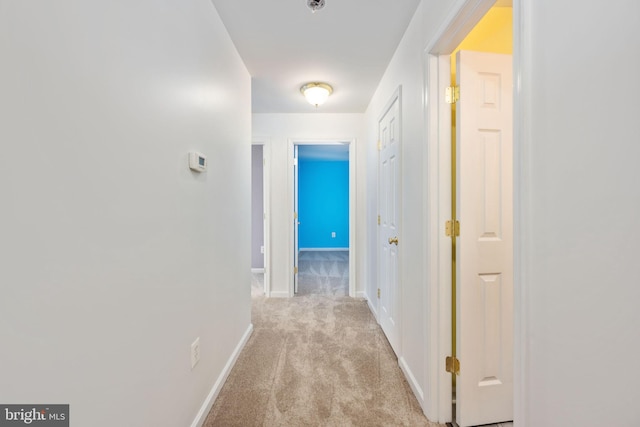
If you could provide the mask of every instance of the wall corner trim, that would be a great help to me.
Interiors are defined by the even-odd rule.
[[[191,425],[191,427],[201,427],[204,423],[211,409],[223,386],[238,358],[249,339],[254,329],[253,324],[250,323],[247,329],[240,340],[206,398]]]

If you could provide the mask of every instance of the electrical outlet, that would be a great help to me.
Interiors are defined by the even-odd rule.
[[[261,246],[260,249],[260,253],[263,254],[264,254],[264,246]]]
[[[196,366],[200,359],[200,345],[199,336],[191,345],[191,367],[192,369]]]
[[[332,238],[336,238],[336,232],[332,232],[331,235]]]

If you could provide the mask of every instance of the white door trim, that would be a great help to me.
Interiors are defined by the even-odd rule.
[[[271,174],[270,170],[271,154],[271,145],[269,139],[265,138],[261,138],[252,140],[252,145],[263,145],[263,199],[264,221],[264,292],[267,297],[271,297],[271,244],[270,221],[271,208],[270,203],[270,192],[271,187],[270,180]]]
[[[294,244],[294,214],[293,210],[294,198],[293,167],[294,149],[294,145],[324,145],[349,144],[349,297],[356,297],[356,195],[356,138],[311,139],[305,138],[288,138],[288,171],[287,175],[288,183],[287,187],[289,212],[289,230],[290,234],[289,239],[289,254],[288,281],[289,297],[294,297],[294,278],[293,274]]]
[[[532,240],[526,238],[534,235],[531,231],[533,204],[528,196],[532,194],[529,178],[532,168],[530,151],[532,146],[531,127],[531,112],[527,105],[533,97],[531,80],[533,41],[531,32],[532,24],[532,11],[534,0],[513,0],[513,52],[514,62],[513,67],[514,89],[514,163],[513,167],[514,203],[514,370],[514,424],[520,427],[528,427],[528,403],[529,399],[527,386],[530,382],[528,358],[530,341],[528,291],[530,287],[530,271],[527,267],[533,265],[531,257],[532,251],[530,244]]]
[[[426,59],[427,69],[426,82],[427,98],[427,142],[424,162],[427,166],[427,173],[424,174],[426,194],[424,198],[426,205],[425,212],[429,212],[433,215],[426,215],[424,224],[427,261],[424,266],[424,274],[428,284],[425,294],[425,322],[427,334],[427,346],[428,350],[425,354],[425,399],[427,403],[423,409],[429,419],[442,423],[452,421],[452,407],[451,402],[452,388],[451,375],[445,372],[445,359],[449,354],[452,347],[451,333],[452,301],[450,287],[452,276],[452,260],[450,255],[452,251],[452,239],[444,237],[444,227],[445,221],[452,218],[451,205],[451,114],[439,114],[450,106],[445,102],[445,93],[441,88],[445,86],[444,80],[450,80],[450,68],[449,55],[427,55]]]
[[[446,220],[451,218],[451,118],[450,107],[444,100],[444,88],[450,84],[450,55],[471,30],[494,4],[496,0],[457,0],[449,13],[423,52],[425,74],[424,79],[426,111],[425,125],[426,145],[424,162],[428,171],[423,175],[425,192],[426,212],[435,213],[424,217],[424,239],[427,258],[424,269],[427,285],[424,303],[426,340],[429,351],[425,352],[425,405],[423,409],[429,419],[440,423],[451,422],[453,418],[451,397],[452,393],[451,375],[445,372],[445,359],[451,352],[451,263],[451,239],[445,236],[444,227]],[[519,27],[514,19],[514,39]],[[519,166],[514,163],[514,178]],[[517,206],[514,206],[514,216],[518,214]],[[514,42],[514,55],[517,48]]]
[[[293,272],[294,294],[298,292],[299,284],[299,276],[298,274],[300,241],[299,236],[299,226],[300,222],[299,213],[299,146],[294,143],[293,150],[293,184],[293,201],[294,199],[293,208],[294,215],[293,226],[293,255],[294,265]]]

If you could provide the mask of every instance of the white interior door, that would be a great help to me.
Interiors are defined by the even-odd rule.
[[[294,145],[294,161],[293,159],[294,188],[294,236],[294,293],[298,293],[298,275],[299,253],[299,233],[298,202],[298,173],[299,169],[298,164],[298,145]]]
[[[380,145],[379,158],[379,242],[379,322],[388,340],[395,352],[399,355],[399,264],[398,260],[399,250],[398,236],[399,232],[399,160],[400,148],[399,101],[396,97],[391,106],[379,122],[379,141]]]
[[[513,211],[512,188],[512,57],[508,55],[461,51],[457,55],[457,83],[460,87],[460,99],[456,105],[457,143],[457,217],[460,222],[460,233],[456,249],[457,299],[456,341],[460,372],[456,385],[456,422],[462,427],[513,420],[513,246],[512,225]]]

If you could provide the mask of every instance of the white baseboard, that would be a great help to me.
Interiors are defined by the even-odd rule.
[[[273,298],[289,298],[289,292],[287,291],[272,291],[269,296]]]
[[[265,271],[265,269],[263,268],[252,268],[251,271],[253,273],[259,274],[260,273],[264,273]]]
[[[399,365],[407,380],[423,411],[424,411],[424,394],[422,389],[419,385],[409,366],[408,366],[404,357],[400,357],[398,361]]]
[[[236,362],[239,355],[253,332],[253,324],[250,324],[248,328],[237,345],[222,371],[197,414],[191,426],[192,427],[201,427],[204,423],[227,378]]]
[[[319,252],[328,251],[349,251],[349,248],[347,247],[345,248],[299,248],[299,252],[310,251],[321,251]]]
[[[372,302],[371,300],[366,293],[367,292],[363,292],[364,296],[364,297],[366,300],[370,310],[374,316],[374,318],[377,320],[375,321],[379,321],[378,317],[377,308]]]
[[[366,292],[364,291],[356,291],[356,298],[367,298]]]

